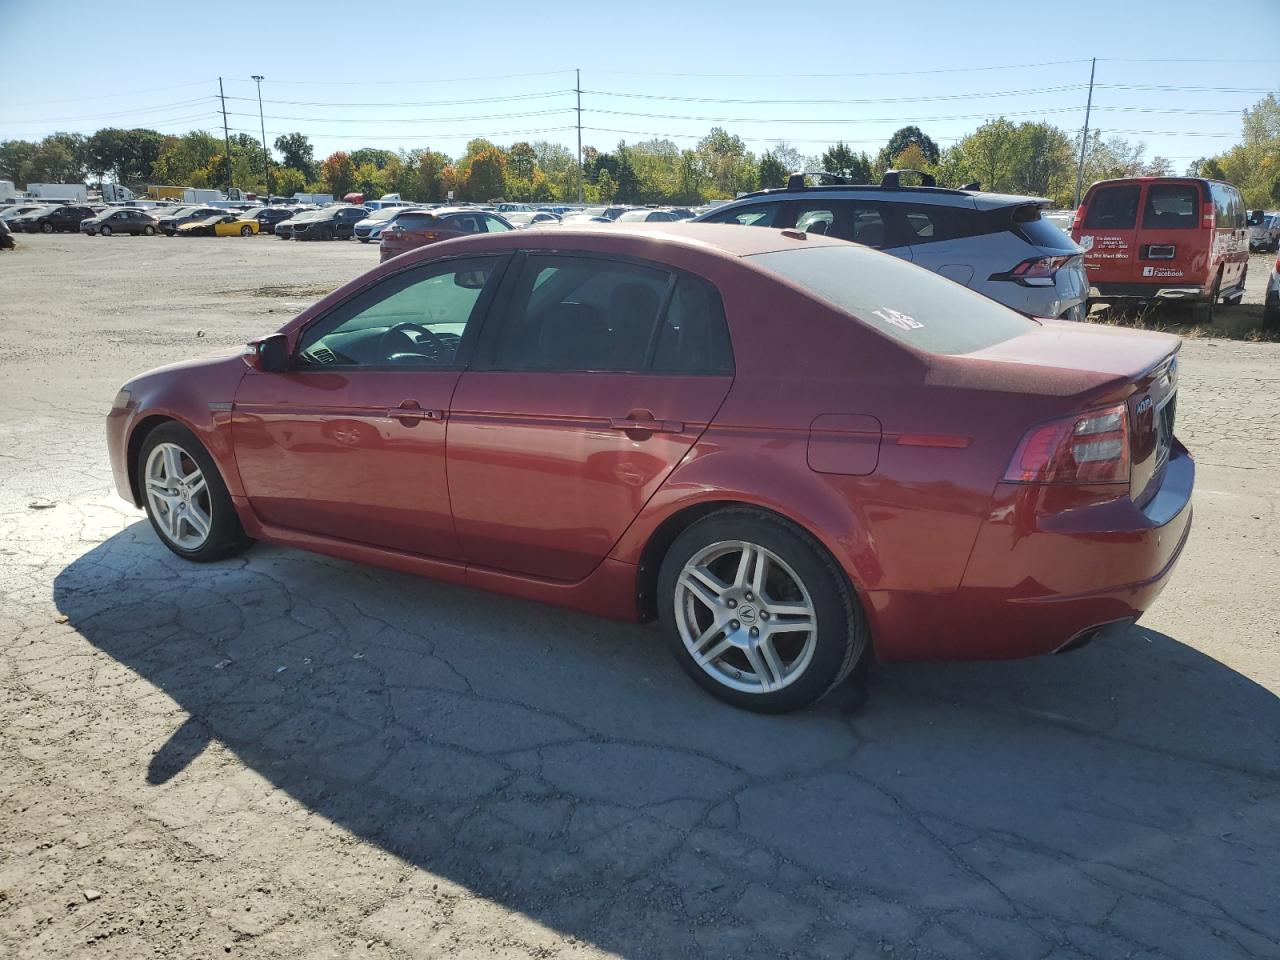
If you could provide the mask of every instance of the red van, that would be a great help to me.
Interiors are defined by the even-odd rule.
[[[1176,177],[1138,177],[1097,182],[1088,190],[1070,228],[1072,239],[1086,251],[1084,263],[1091,288],[1091,301],[1111,304],[1173,300],[1195,303],[1198,322],[1211,322],[1217,301],[1237,305],[1243,296],[1249,255],[1249,234],[1244,203],[1238,189],[1222,181]]]

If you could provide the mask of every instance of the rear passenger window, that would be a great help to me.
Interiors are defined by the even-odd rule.
[[[796,206],[796,229],[855,242],[875,248],[897,245],[890,240],[890,232],[878,204],[861,201],[827,201],[820,203],[808,203],[801,201]]]
[[[1195,184],[1152,184],[1148,186],[1146,203],[1144,207],[1142,225],[1144,229],[1172,229],[1195,228],[1198,222],[1199,189]]]
[[[1083,225],[1086,228],[1108,230],[1132,229],[1136,223],[1140,187],[1136,185],[1126,185],[1100,189],[1089,204]]]
[[[495,357],[498,368],[513,370],[623,371],[644,369],[657,319],[667,292],[669,273],[628,263],[594,258],[528,256],[518,278]]]
[[[778,202],[751,205],[713,212],[707,216],[705,222],[768,227],[777,226],[775,222],[781,206]]]
[[[733,369],[731,350],[721,302],[718,293],[706,282],[682,276],[677,283],[666,314],[659,329],[652,367],[657,371],[691,373],[730,373]]]

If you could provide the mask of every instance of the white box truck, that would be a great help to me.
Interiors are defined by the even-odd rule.
[[[17,190],[13,181],[4,180],[0,180],[0,203],[7,203],[14,199],[19,197],[21,193]]]
[[[224,199],[223,194],[218,189],[188,188],[183,189],[183,201],[187,204],[205,204],[212,201]]]
[[[83,203],[87,201],[88,187],[84,184],[30,183],[26,186],[28,194],[34,198]]]
[[[119,184],[103,182],[101,185],[101,196],[103,201],[107,203],[124,203],[134,199],[135,195],[130,189]]]
[[[326,206],[334,203],[334,198],[332,194],[310,193],[299,192],[294,194],[292,199],[300,203],[321,206]]]

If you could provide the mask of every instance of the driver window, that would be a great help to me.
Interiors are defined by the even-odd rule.
[[[295,368],[350,366],[389,367],[448,367],[454,363],[463,335],[499,262],[498,258],[481,258],[430,265],[396,274],[336,308],[303,332],[295,358]]]

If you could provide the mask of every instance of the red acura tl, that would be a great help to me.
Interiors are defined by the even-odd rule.
[[[491,234],[444,242],[395,258],[333,293],[245,351],[163,367],[126,383],[106,424],[119,492],[145,509],[164,544],[195,562],[226,558],[257,538],[620,618],[661,621],[678,661],[704,689],[740,707],[781,712],[816,700],[842,681],[870,649],[881,660],[1002,658],[1061,651],[1088,641],[1102,626],[1135,621],[1165,585],[1190,531],[1193,460],[1173,435],[1179,340],[1170,336],[1027,318],[935,274],[852,243],[804,233],[704,224],[639,224]]]

